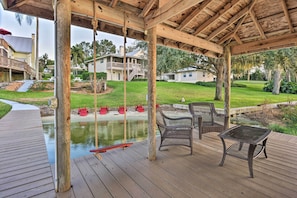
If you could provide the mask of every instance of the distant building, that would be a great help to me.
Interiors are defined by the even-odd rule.
[[[177,82],[196,83],[197,81],[206,82],[211,82],[216,80],[216,76],[211,73],[207,71],[202,69],[198,69],[195,67],[188,67],[175,71],[177,72],[167,73],[166,73],[159,77],[158,79],[163,80],[165,80],[169,82]]]
[[[101,56],[96,59],[96,72],[98,73],[102,72],[107,74],[107,80],[122,81],[123,81],[124,77],[124,51],[123,47],[120,47],[119,53],[113,54],[109,54]],[[139,78],[147,78],[147,60],[146,56],[142,50],[137,50],[139,51],[135,51],[127,53],[126,54],[126,76],[128,81],[131,81],[132,79]],[[86,64],[89,72],[94,73],[94,64],[93,60],[90,60],[86,62]]]
[[[0,82],[10,82],[15,80],[32,79],[36,76],[35,59],[35,47],[36,49],[35,40],[35,36],[36,35],[32,34],[32,38],[28,38],[12,36],[10,32],[4,29],[0,29]]]

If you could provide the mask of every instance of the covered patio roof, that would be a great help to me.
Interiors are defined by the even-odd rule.
[[[230,44],[231,46],[231,54],[235,55],[293,46],[296,46],[297,38],[296,27],[297,29],[297,0],[197,0],[195,1],[189,0],[96,0],[96,17],[99,21],[98,30],[118,35],[123,35],[124,18],[127,18],[127,37],[139,40],[146,40],[146,36],[147,30],[156,25],[158,44],[159,44],[214,57],[219,57],[223,52],[223,47]],[[53,0],[41,0],[37,1],[29,0],[2,0],[2,4],[6,10],[22,13],[52,20],[54,19]],[[92,29],[93,8],[93,2],[90,0],[71,0],[72,20],[71,24]]]

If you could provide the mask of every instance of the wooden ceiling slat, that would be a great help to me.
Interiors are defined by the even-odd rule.
[[[193,35],[198,36],[199,33],[206,29],[209,25],[213,23],[221,17],[232,9],[233,9],[233,5],[234,7],[238,2],[239,4],[240,0],[238,0],[231,2],[224,6],[223,10],[220,10],[222,11],[216,13],[216,15],[207,20],[201,25],[197,28],[193,34]]]
[[[207,1],[203,1],[203,3],[195,10],[183,20],[183,22],[175,29],[179,30],[183,30],[192,20],[204,10],[207,6],[208,5],[210,4],[212,0],[205,0]]]

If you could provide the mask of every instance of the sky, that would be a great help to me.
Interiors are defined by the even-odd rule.
[[[11,32],[13,36],[32,38],[32,34],[36,34],[36,18],[34,17],[31,25],[28,25],[25,16],[21,25],[20,26],[15,17],[15,13],[3,10],[2,5],[0,7],[0,27],[7,30]],[[49,20],[39,18],[39,57],[47,53],[50,59],[54,60],[54,22]],[[92,43],[93,38],[93,31],[89,29],[83,28],[76,26],[71,26],[71,46],[81,43],[83,41]],[[118,50],[119,46],[123,46],[124,38],[121,36],[119,36],[102,32],[98,32],[97,37],[96,35],[96,40],[101,40],[106,39],[112,41],[116,46]],[[127,39],[127,46],[133,45],[135,39]]]

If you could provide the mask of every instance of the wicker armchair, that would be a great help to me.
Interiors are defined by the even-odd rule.
[[[193,117],[194,126],[195,128],[197,127],[199,131],[199,139],[202,139],[202,134],[210,132],[220,132],[224,131],[226,127],[225,128],[224,122],[225,124],[225,116],[226,115],[217,113],[216,111],[213,103],[203,102],[197,102],[193,103],[189,103],[189,110]]]
[[[160,107],[157,109],[156,116],[156,121],[158,128],[160,132],[161,138],[159,149],[160,151],[161,147],[168,146],[175,146],[179,145],[189,147],[190,149],[190,153],[192,154],[193,149],[192,144],[193,146],[193,121],[192,117],[169,117],[165,115]]]

